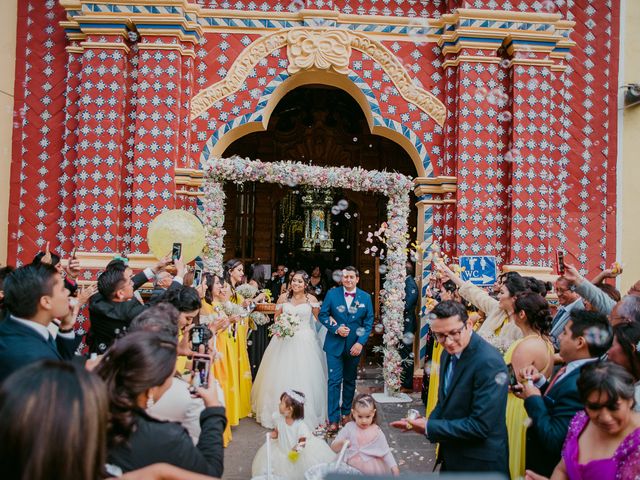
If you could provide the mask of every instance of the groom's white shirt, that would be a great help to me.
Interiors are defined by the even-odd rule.
[[[354,300],[356,291],[358,289],[352,289],[354,290],[348,292],[344,287],[343,287],[345,302],[347,306],[347,308],[350,308],[353,301]],[[348,297],[346,294],[347,293],[353,293],[354,295],[354,296],[349,295]]]

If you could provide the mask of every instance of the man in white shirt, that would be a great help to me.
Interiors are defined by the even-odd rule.
[[[55,267],[47,264],[29,265],[17,269],[6,278],[4,284],[4,304],[10,315],[7,319],[0,323],[0,382],[12,373],[25,365],[44,359],[59,360],[72,359],[78,343],[74,331],[75,317],[69,306],[69,292],[65,287],[63,278]],[[54,340],[47,327],[56,318],[61,320],[58,333]]]

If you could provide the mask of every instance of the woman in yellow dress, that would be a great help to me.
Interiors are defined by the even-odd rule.
[[[207,323],[214,336],[215,353],[212,365],[213,375],[219,383],[224,393],[227,425],[223,434],[224,447],[228,446],[232,438],[230,414],[232,402],[230,388],[231,383],[228,372],[229,354],[229,341],[228,329],[230,322],[222,307],[223,296],[222,289],[224,281],[221,277],[206,274],[205,278],[208,286],[205,293],[200,314],[201,323]],[[232,412],[235,421],[234,425],[238,424],[237,415]]]
[[[237,393],[239,400],[239,418],[243,418],[251,415],[251,397],[252,379],[250,362],[247,347],[247,339],[249,327],[248,322],[248,313],[235,324],[235,334],[236,340],[235,345],[237,349],[237,361],[239,381],[239,387]],[[231,288],[231,294],[230,301],[238,305],[245,306],[251,301],[245,299],[235,291],[235,287],[243,283],[245,279],[244,274],[244,267],[241,261],[237,259],[231,259],[225,263],[224,274],[225,281]]]
[[[514,377],[509,381],[512,385],[516,381],[520,383],[529,380],[519,377],[519,373],[524,368],[532,365],[549,379],[552,375],[554,360],[554,349],[549,337],[552,319],[547,301],[538,293],[528,291],[517,294],[515,298],[513,320],[523,333],[523,337],[512,344],[503,357]],[[517,479],[525,476],[526,430],[528,426],[527,416],[523,400],[515,396],[513,390],[521,387],[511,385],[508,397],[506,412],[506,420],[509,439],[509,462],[511,478]]]

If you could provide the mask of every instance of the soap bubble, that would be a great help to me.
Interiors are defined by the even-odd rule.
[[[332,274],[332,278],[335,283],[340,283],[342,279],[342,271],[340,270],[334,270]]]
[[[326,231],[321,231],[319,234],[319,239],[322,240],[327,240],[329,237],[329,233]]]
[[[353,315],[353,314],[357,313],[357,307],[353,306],[352,306],[348,308],[348,312]]]
[[[515,161],[521,158],[521,154],[519,150],[514,148],[505,153],[505,154],[503,158],[504,161],[511,162]]]
[[[525,428],[529,428],[533,423],[533,420],[529,417],[528,417],[523,420],[523,424]]]
[[[503,372],[499,372],[495,377],[495,383],[499,385],[504,385],[507,383],[508,377],[507,373]]]
[[[402,342],[406,345],[410,345],[413,344],[414,339],[415,335],[413,333],[409,332],[408,332],[404,334],[402,338]]]
[[[294,13],[298,12],[302,10],[306,7],[306,3],[305,0],[293,0],[291,4],[287,7],[290,12]]]
[[[508,111],[502,111],[498,116],[498,120],[501,122],[506,122],[511,121],[512,117],[512,114]]]
[[[423,45],[427,40],[430,30],[428,19],[419,17],[414,17],[409,20],[407,27],[407,30],[409,34],[409,38],[418,46]]]
[[[382,333],[384,329],[384,326],[380,323],[379,323],[375,325],[374,330],[377,333]]]
[[[346,307],[343,305],[341,305],[336,308],[339,313],[344,313],[346,311]]]
[[[510,60],[508,59],[504,59],[500,62],[500,66],[504,68],[508,68],[510,64]]]
[[[487,96],[489,92],[487,88],[483,87],[477,89],[474,95],[476,101],[480,102],[486,99]]]
[[[610,335],[608,330],[595,327],[590,327],[585,330],[583,337],[587,340],[588,344],[600,347],[608,346],[610,342]]]
[[[320,295],[322,292],[322,288],[320,287],[316,287],[315,292],[316,295]]]
[[[345,210],[349,207],[349,203],[346,199],[342,199],[337,202],[337,205],[340,210]]]
[[[388,267],[385,265],[380,265],[379,269],[379,273],[382,275],[386,274],[388,270]]]
[[[338,215],[340,214],[342,210],[337,206],[333,205],[335,206],[332,206],[331,211],[332,215]]]
[[[359,336],[363,336],[365,333],[365,328],[361,327],[360,327],[356,329],[356,335]]]

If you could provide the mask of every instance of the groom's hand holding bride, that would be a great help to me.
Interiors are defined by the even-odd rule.
[[[358,343],[356,343],[351,347],[350,352],[350,354],[353,356],[359,356],[361,352],[363,347],[362,344]]]
[[[336,331],[337,334],[343,337],[347,337],[349,335],[350,329],[345,325],[341,325]]]

